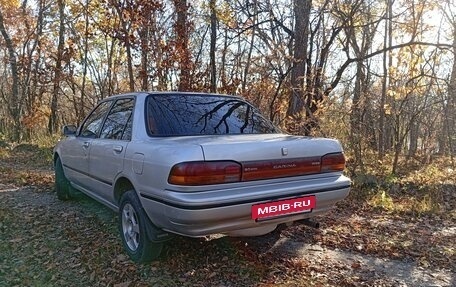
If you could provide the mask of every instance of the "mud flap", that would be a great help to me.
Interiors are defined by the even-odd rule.
[[[147,215],[143,208],[142,212],[147,221],[146,228],[147,235],[150,241],[158,243],[164,242],[169,240],[173,238],[175,236],[155,226]]]

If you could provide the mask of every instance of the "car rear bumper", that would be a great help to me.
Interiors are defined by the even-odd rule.
[[[261,184],[200,192],[184,193],[169,190],[165,191],[166,196],[155,197],[141,191],[141,199],[144,209],[155,225],[167,231],[187,236],[196,237],[222,233],[233,236],[255,236],[265,234],[275,229],[278,224],[291,222],[320,215],[328,211],[339,201],[343,199],[348,195],[350,187],[350,180],[342,175],[330,177]],[[268,219],[256,220],[252,219],[251,214],[252,205],[262,203],[299,197],[315,194],[316,200],[316,206],[311,212],[303,213],[294,213]]]

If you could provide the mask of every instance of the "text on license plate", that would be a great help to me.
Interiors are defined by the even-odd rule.
[[[308,196],[290,199],[270,202],[260,204],[252,205],[251,210],[252,219],[256,220],[262,218],[273,217],[293,213],[310,212],[316,205],[316,198],[313,194],[312,196]]]

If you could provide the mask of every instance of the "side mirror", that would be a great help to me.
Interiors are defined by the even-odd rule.
[[[76,135],[77,127],[74,125],[67,125],[63,127],[63,134],[66,136],[72,136]]]

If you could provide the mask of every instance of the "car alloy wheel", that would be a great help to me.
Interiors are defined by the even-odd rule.
[[[143,263],[151,261],[159,257],[163,247],[163,243],[161,242],[152,241],[150,238],[154,238],[152,224],[145,213],[135,190],[127,191],[121,196],[119,210],[119,229],[124,247],[126,251],[132,260],[139,263]]]
[[[140,240],[140,233],[139,226],[138,217],[134,208],[130,203],[126,203],[123,208],[122,213],[122,227],[123,235],[126,244],[131,251],[135,251],[138,249]]]

